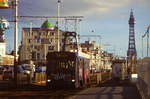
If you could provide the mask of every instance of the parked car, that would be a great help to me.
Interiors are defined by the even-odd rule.
[[[17,71],[18,73],[22,73],[23,71],[23,69],[21,65],[18,65],[17,67]]]
[[[17,66],[18,72],[18,73],[29,74],[32,70],[31,66],[27,65],[19,65]]]
[[[35,72],[38,73],[42,72],[46,72],[46,66],[36,66],[35,68]]]
[[[124,79],[127,80],[131,80],[131,76],[129,75],[125,75]]]

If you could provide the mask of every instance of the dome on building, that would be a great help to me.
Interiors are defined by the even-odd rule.
[[[48,29],[53,30],[54,28],[53,23],[52,25],[51,21],[47,20],[42,24],[41,28],[44,29]]]

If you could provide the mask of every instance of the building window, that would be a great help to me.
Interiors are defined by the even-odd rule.
[[[38,38],[37,41],[37,43],[40,43],[40,38]]]
[[[50,36],[50,32],[47,32],[47,36]]]
[[[41,43],[44,43],[44,38],[42,38],[41,41]]]
[[[33,48],[33,45],[30,45],[31,48]]]
[[[54,50],[54,46],[48,46],[48,50]]]
[[[37,46],[35,44],[34,49],[37,49]]]
[[[41,36],[41,32],[39,32],[39,36]]]
[[[32,40],[28,39],[28,43],[32,42],[30,41]]]
[[[54,32],[51,32],[51,36],[54,36]]]
[[[28,31],[27,36],[30,37],[30,32],[29,33]]]
[[[37,53],[37,60],[40,60],[40,53]]]
[[[36,39],[37,39],[37,36],[33,37]]]
[[[37,46],[37,51],[40,51],[40,46]]]
[[[48,44],[49,44],[49,39],[47,38],[45,38],[45,42],[43,43]]]
[[[50,38],[49,41],[49,43],[52,43],[53,42],[53,38]]]
[[[36,52],[32,52],[32,60],[36,60]]]
[[[34,34],[34,32],[32,32],[32,37]]]
[[[46,32],[45,31],[41,31],[42,35]]]

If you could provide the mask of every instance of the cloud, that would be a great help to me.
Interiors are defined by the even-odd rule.
[[[135,4],[142,7],[150,7],[150,0],[134,0],[130,3]]]
[[[61,4],[61,8],[62,14],[66,14],[70,15],[68,14],[74,15],[72,14],[82,15],[86,15],[98,12],[104,13],[110,11],[111,9],[123,6],[129,3],[129,1],[127,0],[106,0],[108,1],[104,0],[89,0],[91,1],[87,0],[63,0]],[[23,14],[32,14],[39,15],[37,14],[52,15],[50,14],[54,15],[58,12],[56,12],[57,10],[57,0],[50,0],[52,1],[46,0],[31,0],[29,1],[25,0],[21,0],[20,3],[20,13]]]
[[[77,0],[72,2],[71,0],[64,0],[64,5],[66,5],[66,9],[64,6],[65,11],[64,9],[64,12],[72,13],[70,14],[74,13],[75,14],[89,15],[92,14],[99,12],[97,13],[106,13],[110,11],[114,8],[120,7],[125,5],[128,4],[129,1],[125,0],[125,1],[116,0],[114,3],[114,0],[106,0],[108,1],[104,0],[99,1],[101,0],[90,0],[92,1],[86,0],[84,0],[80,1],[82,0]]]
[[[149,0],[60,0],[62,1],[61,6],[61,15],[80,15],[87,16],[85,15],[98,14],[96,13],[102,14],[109,13],[115,9],[117,8],[120,9],[122,7],[124,7],[132,3],[141,4],[148,4],[149,2]],[[19,5],[19,14],[22,15],[50,15],[52,16],[57,15],[57,0],[20,0]],[[8,11],[0,10],[0,15],[6,15],[11,16],[9,15],[13,13],[8,13],[11,11]]]

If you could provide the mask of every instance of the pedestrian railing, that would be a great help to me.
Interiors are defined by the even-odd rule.
[[[138,80],[137,85],[139,90],[141,94],[143,99],[150,99],[150,58],[149,57],[145,57],[147,58],[143,58],[140,62],[139,60],[137,68],[138,76]]]

